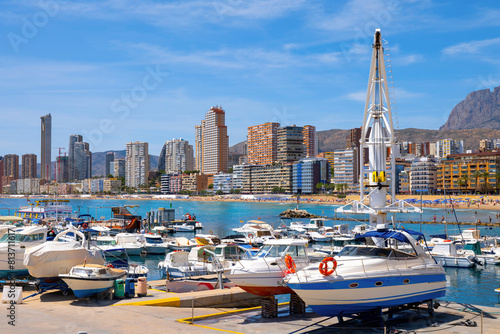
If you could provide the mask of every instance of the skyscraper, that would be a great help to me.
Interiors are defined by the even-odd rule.
[[[41,179],[51,180],[51,122],[52,118],[50,113],[47,115],[41,117]]]
[[[148,180],[149,164],[148,143],[144,142],[131,142],[126,144],[125,172],[125,182],[126,186],[131,187],[137,187],[141,185],[146,185]]]
[[[306,157],[310,157],[315,158],[318,153],[317,141],[316,132],[316,127],[311,125],[305,125],[303,128],[303,142],[305,146],[306,153]]]
[[[56,181],[60,183],[68,182],[69,180],[69,157],[65,156],[58,156],[56,159]]]
[[[269,122],[262,124],[248,127],[247,138],[247,151],[248,163],[251,164],[263,165],[275,163],[277,160],[277,131],[280,125],[281,124]]]
[[[201,172],[203,168],[202,164],[203,158],[203,142],[202,131],[205,120],[201,120],[201,125],[196,125],[195,128],[195,169]]]
[[[303,158],[305,158],[306,153],[305,148],[303,136],[303,128],[298,126],[292,125],[293,126],[280,127],[277,131],[278,138],[277,149],[278,147],[277,158],[278,162],[283,163],[290,163],[298,161]]]
[[[9,154],[4,156],[4,162],[3,175],[10,181],[19,179],[19,156],[15,154]]]
[[[114,178],[126,177],[125,176],[125,159],[116,159],[112,162],[111,163],[111,169],[110,171]]]
[[[22,156],[22,179],[35,178],[36,178],[37,174],[37,156],[34,154],[26,154]]]
[[[83,180],[91,177],[92,163],[92,154],[89,149],[89,144],[85,142],[75,142],[73,148],[73,154],[74,158],[73,163],[74,180]],[[68,167],[69,165],[69,158],[68,160]]]
[[[159,157],[158,166],[158,170],[163,170],[167,173],[178,173],[186,171],[193,170],[194,166],[193,148],[188,141],[181,139],[174,139],[165,143]]]
[[[229,142],[227,131],[227,127],[225,124],[225,112],[220,106],[210,107],[210,110],[206,113],[204,123],[202,120],[202,172],[205,174],[216,174],[220,172],[227,172],[228,168]]]
[[[113,171],[111,169],[111,164],[114,160],[114,152],[109,152],[106,154],[105,167],[105,176],[107,177],[108,175],[113,173]]]
[[[68,158],[69,178],[70,180],[74,180],[76,179],[75,174],[75,162],[74,147],[75,143],[79,142],[83,142],[83,137],[80,135],[70,135],[69,141],[68,154]]]

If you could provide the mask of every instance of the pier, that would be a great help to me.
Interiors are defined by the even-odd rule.
[[[49,292],[27,299],[21,304],[15,304],[16,310],[15,328],[8,324],[6,319],[0,323],[0,332],[7,333],[36,332],[41,333],[158,333],[163,332],[220,333],[328,333],[334,331],[338,333],[365,333],[369,331],[384,333],[397,330],[404,332],[408,331],[442,333],[497,333],[500,315],[500,308],[439,301],[440,305],[431,318],[423,305],[417,309],[406,310],[388,317],[384,328],[369,319],[362,320],[345,317],[341,323],[336,317],[322,317],[305,308],[305,312],[292,312],[289,303],[279,303],[275,318],[263,318],[260,303],[260,299],[253,296],[246,300],[248,294],[237,288],[218,290],[210,290],[181,294],[169,293],[161,290],[162,281],[152,281],[146,297],[117,300],[78,300],[72,295],[63,295],[61,291]],[[206,301],[214,298],[219,302],[208,305]],[[33,291],[25,290],[24,295],[29,296]],[[235,302],[240,304],[237,308]]]

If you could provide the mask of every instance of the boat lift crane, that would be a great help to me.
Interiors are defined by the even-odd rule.
[[[360,200],[353,201],[337,209],[336,213],[369,214],[370,226],[379,229],[387,228],[387,212],[422,212],[420,209],[404,201],[395,199],[396,177],[395,158],[399,150],[395,139],[389,92],[388,88],[384,57],[384,49],[380,29],[375,32],[365,105],[359,152],[359,166]],[[365,149],[368,153],[368,166],[365,168]],[[387,166],[387,154],[391,163]],[[388,200],[388,188],[390,188],[390,196]],[[369,194],[365,196],[365,187]],[[370,201],[368,205],[364,204],[366,200]]]

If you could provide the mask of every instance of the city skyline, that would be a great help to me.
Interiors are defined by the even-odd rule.
[[[380,28],[389,43],[398,107],[399,127],[437,128],[445,122],[452,108],[472,91],[500,85],[499,63],[495,58],[500,45],[498,16],[500,5],[492,0],[476,3],[464,1],[441,3],[430,1],[344,1],[323,3],[300,1],[280,1],[150,2],[143,3],[100,1],[61,3],[53,0],[38,2],[11,2],[2,6],[0,32],[4,37],[4,47],[0,50],[2,78],[1,105],[4,117],[0,155],[38,153],[33,144],[39,141],[39,116],[52,113],[52,147],[66,147],[68,136],[77,132],[85,137],[95,152],[124,149],[125,143],[133,141],[149,142],[151,153],[159,152],[166,139],[176,137],[195,143],[193,128],[211,105],[220,105],[225,109],[230,146],[245,140],[246,127],[267,122],[279,122],[283,126],[295,124],[314,124],[318,130],[359,128],[363,112],[370,48],[374,29]],[[50,161],[55,161],[57,153],[54,148]]]

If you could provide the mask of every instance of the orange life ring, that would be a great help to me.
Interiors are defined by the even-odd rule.
[[[112,268],[113,268],[115,267],[111,264],[109,264],[105,267]]]
[[[82,224],[82,228],[85,229],[89,228],[88,227],[88,222],[87,224],[86,222]]]
[[[327,258],[323,259],[319,266],[319,272],[324,276],[330,276],[336,270],[337,266],[337,261],[332,257],[325,257]],[[329,270],[328,267],[328,262],[332,262],[332,269]]]
[[[286,255],[285,258],[285,262],[286,266],[290,272],[291,273],[296,273],[296,264],[291,255]]]
[[[253,234],[249,233],[251,234],[248,234],[248,238],[251,239],[253,239]]]

